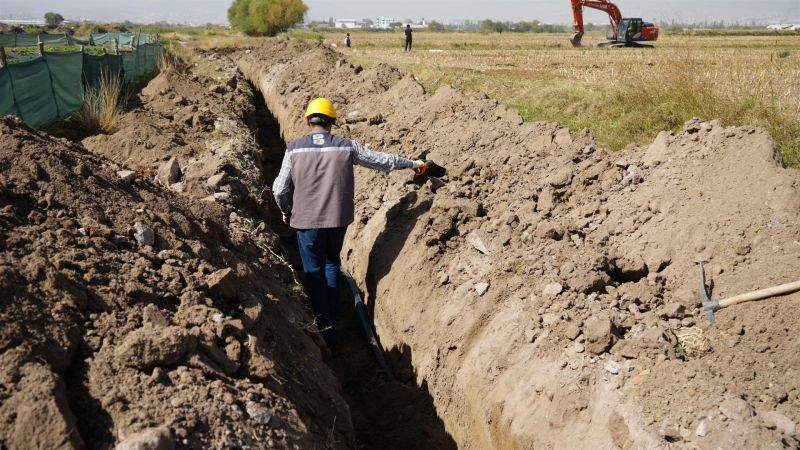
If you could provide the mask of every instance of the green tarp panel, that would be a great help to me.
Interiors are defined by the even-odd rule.
[[[58,116],[63,119],[67,117],[80,108],[82,103],[82,93],[83,89],[82,80],[83,56],[81,53],[73,52],[71,53],[47,53],[45,60],[49,67],[52,80],[52,88],[58,110]]]
[[[124,71],[126,80],[133,80],[150,74],[157,69],[160,55],[161,44],[145,44],[130,52],[124,52],[122,56]]]
[[[68,37],[69,43],[70,45],[74,45],[78,46],[83,45],[87,46],[91,44],[89,40],[83,40],[70,36]]]
[[[42,34],[38,36],[45,45],[59,45],[64,46],[69,44],[68,38],[63,34]]]
[[[146,68],[145,75],[149,75],[156,71],[158,68],[162,53],[163,48],[162,44],[158,43],[154,43],[152,44],[146,44],[141,47],[144,51],[146,63],[145,64]]]
[[[98,56],[76,52],[47,52],[44,58],[32,54],[34,59],[0,68],[0,115],[14,114],[20,117],[30,126],[39,127],[61,118],[65,118],[80,108],[84,86],[99,86],[102,75],[124,77],[129,81],[156,73],[164,45],[160,42],[152,44],[143,44],[133,50],[117,55],[106,54]],[[26,39],[36,35],[19,35]],[[134,39],[133,34],[129,34],[130,39]]]
[[[112,32],[108,33],[97,33],[90,36],[91,45],[100,45],[113,44],[115,39],[119,39],[119,46],[129,47],[133,44],[139,45],[148,41],[150,35],[145,33],[119,33]]]
[[[13,64],[21,62],[30,61],[38,58],[41,56],[36,52],[18,52],[11,50],[7,50],[7,56],[8,60]]]
[[[114,45],[114,39],[118,39],[120,47],[127,47],[143,45],[148,43],[152,36],[147,33],[123,33],[112,32],[108,33],[98,33],[90,35],[89,40],[84,40],[62,34],[0,34],[0,46],[9,47],[36,46],[40,38],[45,45]]]
[[[95,33],[90,35],[89,39],[90,43],[90,45],[101,45],[105,43],[109,40],[108,35],[108,33]]]
[[[118,38],[119,40],[119,45],[121,46],[130,47],[134,44],[135,36],[132,34],[128,35],[124,35],[120,34]]]
[[[0,46],[11,47],[36,46],[40,40],[46,45],[69,45],[69,38],[63,34],[0,34]]]
[[[142,68],[142,76],[148,75],[152,73],[157,63],[155,59],[154,44],[147,44],[140,46],[137,50],[141,52]]]
[[[16,38],[15,42],[15,46],[36,46],[38,42],[36,35],[26,34],[19,34],[15,35],[15,39]]]
[[[0,116],[11,115],[19,115],[14,101],[14,94],[10,77],[10,71],[5,67],[0,69]]]
[[[138,39],[137,45],[141,45],[149,43],[150,40],[152,35],[147,33],[139,33],[138,35],[137,33]]]
[[[124,52],[122,55],[123,66],[124,76],[126,81],[133,80],[136,76],[136,52]]]
[[[11,65],[6,68],[10,71],[16,102],[22,119],[32,127],[38,127],[58,119],[57,106],[52,92],[50,75],[44,59],[40,58],[32,61]]]
[[[101,76],[121,76],[122,64],[122,57],[119,55],[102,55],[98,56],[85,54],[83,56],[83,75],[86,85],[96,88],[100,85]]]

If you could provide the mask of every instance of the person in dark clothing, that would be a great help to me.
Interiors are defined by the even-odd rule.
[[[412,36],[413,30],[411,29],[410,24],[404,29],[405,35],[405,51],[410,51],[412,46]]]
[[[346,32],[345,42],[345,46],[348,48],[352,47],[351,46],[351,39],[349,31],[347,34]]]

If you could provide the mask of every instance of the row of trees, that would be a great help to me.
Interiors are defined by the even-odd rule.
[[[572,26],[557,24],[550,24],[542,23],[537,20],[512,22],[508,21],[496,21],[485,19],[486,20],[472,22],[468,21],[457,25],[447,25],[434,21],[428,22],[428,30],[433,31],[453,31],[457,30],[468,31],[496,32],[500,33],[507,32],[532,33],[547,33],[572,32]],[[603,29],[603,26],[596,26],[592,24],[586,24],[586,30]]]
[[[520,21],[516,22],[502,21],[494,21],[487,19],[480,22],[480,30],[488,32],[499,32],[497,33],[508,32],[535,33],[543,33],[562,32],[567,31],[567,27],[563,25],[543,24],[536,20],[532,21]]]

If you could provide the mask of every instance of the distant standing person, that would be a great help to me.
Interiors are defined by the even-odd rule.
[[[404,30],[405,34],[405,51],[410,51],[412,46],[412,35],[413,31],[409,23]]]
[[[346,35],[344,42],[346,47],[349,48],[351,47],[351,39],[349,31]]]

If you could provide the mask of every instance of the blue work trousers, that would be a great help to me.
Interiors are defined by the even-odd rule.
[[[310,296],[311,302],[318,326],[329,348],[334,348],[337,344],[337,336],[334,326],[336,317],[339,311],[339,294],[340,254],[343,244],[346,227],[328,228],[297,230],[297,237],[299,250],[302,261]]]

